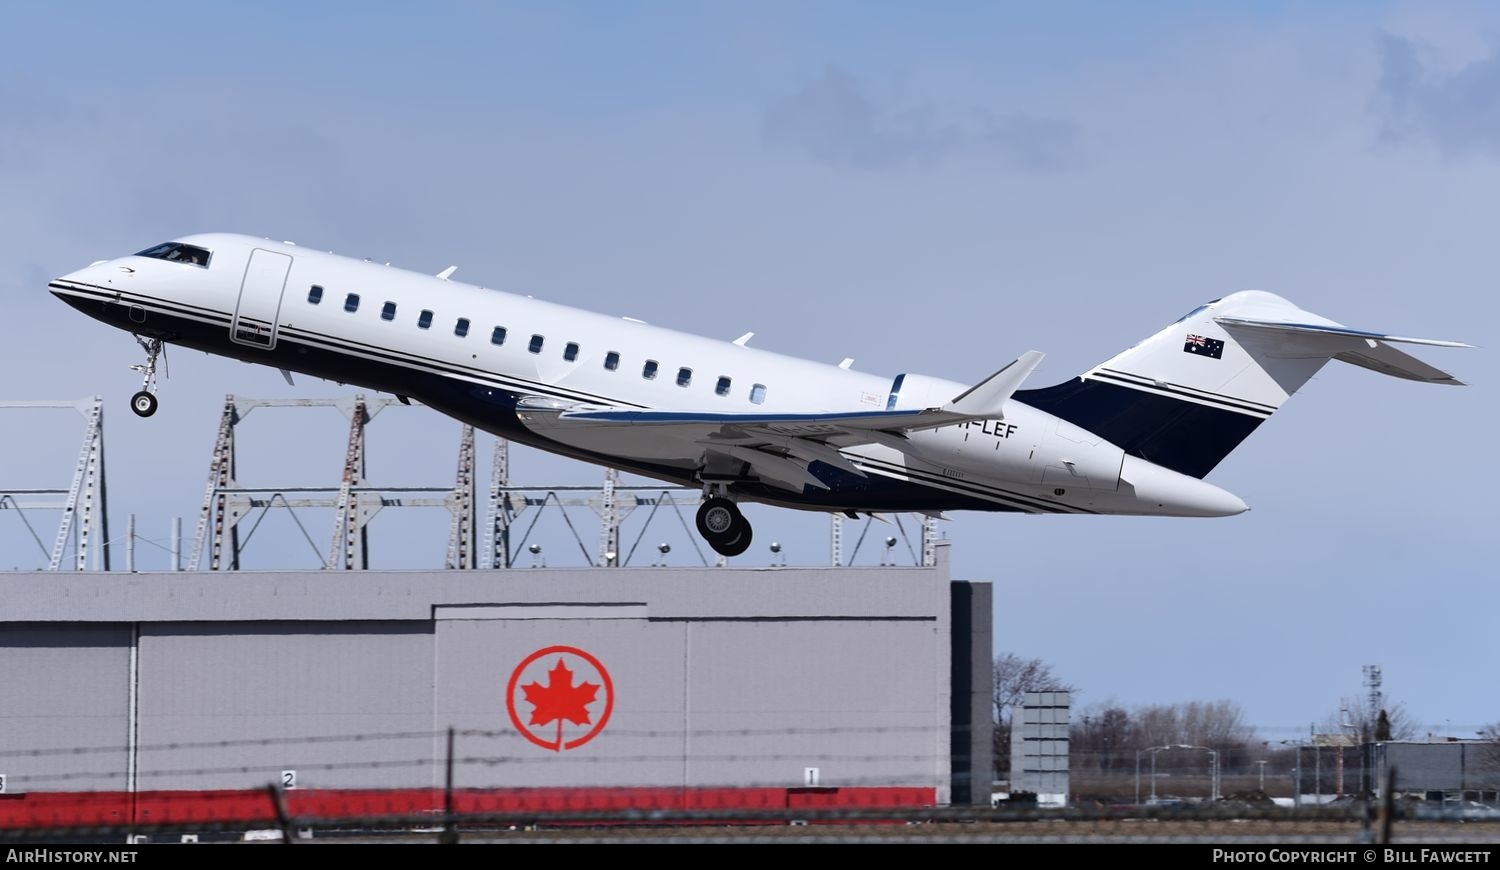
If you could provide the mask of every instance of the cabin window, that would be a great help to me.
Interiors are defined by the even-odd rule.
[[[352,313],[358,310],[360,299],[359,295],[355,293],[348,293],[344,305],[344,311]]]
[[[419,315],[417,322],[418,327],[422,329],[426,329],[430,328],[434,315],[431,310],[422,310]]]
[[[692,369],[687,367],[681,367],[678,371],[676,379],[676,384],[681,387],[686,387],[690,385],[692,376]]]
[[[308,303],[315,305],[320,303],[323,295],[324,288],[319,285],[312,285],[309,290],[307,298]]]
[[[183,264],[188,264],[207,268],[211,256],[211,252],[200,247],[174,242],[168,242],[146,249],[135,255]]]
[[[645,379],[655,379],[658,368],[658,362],[654,360],[647,360],[644,364],[642,371],[642,377]]]
[[[726,376],[720,376],[717,380],[715,388],[715,393],[720,396],[729,396],[731,389],[731,379]]]
[[[606,370],[613,371],[618,369],[620,361],[620,354],[615,351],[610,351],[605,356],[603,365]]]
[[[534,354],[539,354],[543,348],[544,338],[541,334],[533,334],[529,343],[528,350]]]
[[[490,341],[495,345],[503,345],[506,339],[507,331],[505,327],[497,326],[493,328]]]
[[[760,404],[764,403],[766,394],[766,389],[765,385],[756,383],[752,387],[749,398],[751,402],[756,404]]]
[[[470,328],[470,320],[466,318],[458,318],[455,324],[454,331],[454,335],[460,337],[466,337]]]
[[[576,360],[579,354],[580,347],[578,343],[574,342],[570,342],[565,345],[563,357],[566,361],[572,362]]]
[[[381,315],[381,319],[388,321],[394,320],[396,312],[396,303],[388,301],[383,304]]]

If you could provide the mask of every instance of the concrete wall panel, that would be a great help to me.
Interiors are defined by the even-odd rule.
[[[115,624],[26,624],[0,623],[0,754],[0,775],[6,776],[6,792],[125,789],[127,766],[130,626]]]
[[[206,623],[144,625],[140,642],[139,776],[141,789],[262,788],[286,770],[296,770],[300,788],[432,786],[438,779],[434,757],[431,623]]]

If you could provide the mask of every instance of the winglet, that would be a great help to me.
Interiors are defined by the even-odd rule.
[[[752,331],[744,334],[732,342],[733,345],[744,347],[746,346],[748,341],[756,334]]]
[[[456,271],[457,267],[456,265],[452,265],[437,273],[436,277],[442,280],[448,280]]]
[[[976,418],[989,419],[1002,419],[1004,404],[1043,359],[1044,353],[1032,350],[1027,352],[988,378],[953,399],[942,410]]]

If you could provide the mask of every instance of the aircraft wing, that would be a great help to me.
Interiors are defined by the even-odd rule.
[[[806,468],[812,461],[820,461],[863,477],[864,472],[840,452],[840,448],[875,443],[904,453],[906,433],[969,421],[1003,419],[1003,405],[1044,356],[1033,350],[940,407],[903,410],[801,413],[729,413],[646,410],[563,404],[549,399],[525,400],[517,406],[518,417],[527,428],[552,439],[598,453],[624,456],[700,470],[717,468],[731,477],[746,465],[752,475],[800,493],[803,486],[828,487]]]

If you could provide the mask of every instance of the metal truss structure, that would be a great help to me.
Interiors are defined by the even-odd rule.
[[[104,465],[102,397],[94,396],[74,401],[58,400],[0,401],[0,410],[41,409],[76,409],[86,421],[82,443],[69,488],[0,489],[0,510],[15,510],[41,548],[41,539],[25,512],[33,510],[62,511],[47,570],[110,570]]]
[[[271,508],[333,508],[334,526],[323,567],[344,570],[369,568],[368,525],[375,515],[387,507],[443,507],[452,514],[445,567],[450,570],[517,567],[522,553],[531,550],[533,564],[541,564],[532,533],[545,515],[556,514],[564,521],[586,564],[592,567],[621,567],[639,563],[637,553],[649,528],[658,520],[681,526],[703,566],[725,562],[705,551],[689,519],[702,494],[694,487],[621,484],[619,471],[606,468],[602,485],[513,485],[510,476],[509,442],[496,439],[483,524],[478,513],[475,431],[469,426],[462,426],[454,482],[445,486],[380,487],[367,480],[365,430],[377,413],[398,403],[397,399],[356,397],[340,399],[247,399],[227,396],[217,433],[188,570],[238,570],[243,544],[239,526],[258,510],[257,524]],[[236,427],[256,407],[336,407],[350,422],[340,485],[248,487],[237,482]],[[892,515],[892,530],[880,536],[885,551],[880,564],[894,564],[897,541],[905,541],[913,565],[934,565],[936,530],[932,517],[919,518],[913,530],[921,539],[915,548],[900,515]],[[845,562],[842,515],[834,515],[831,528],[830,565],[852,564],[873,525],[868,517]],[[633,534],[622,535],[622,528],[633,515],[641,519]],[[587,509],[587,519],[575,523],[579,509]]]
[[[711,564],[682,509],[695,510],[701,493],[695,488],[654,485],[621,485],[617,469],[606,469],[602,486],[517,486],[510,483],[508,442],[500,438],[495,449],[483,565],[493,568],[515,567],[518,556],[526,548],[531,532],[547,507],[555,507],[562,516],[589,566],[614,567],[631,564],[650,524],[665,508],[680,521],[701,565]],[[880,535],[885,550],[880,564],[895,564],[894,547],[904,541],[912,565],[935,565],[937,533],[935,517],[916,514],[914,531],[920,538],[915,549],[900,514],[888,515],[895,534]],[[830,566],[841,567],[853,564],[876,518],[867,515],[846,563],[843,537],[844,514],[832,514],[830,522]],[[598,518],[598,543],[592,554],[566,509],[586,507]],[[646,508],[646,518],[622,553],[621,528],[631,513]],[[530,523],[522,523],[522,515],[532,510]],[[713,556],[716,565],[725,565],[723,557]]]
[[[471,426],[462,427],[456,480],[452,486],[419,486],[383,487],[371,485],[366,476],[365,434],[367,425],[382,410],[398,403],[392,398],[368,399],[362,395],[338,399],[240,399],[231,394],[226,398],[212,453],[208,480],[187,570],[238,570],[242,548],[239,525],[258,508],[261,518],[272,508],[333,508],[335,515],[333,534],[324,562],[324,568],[348,570],[369,568],[368,524],[382,509],[396,507],[444,507],[452,513],[446,569],[474,568],[474,434]],[[340,485],[247,487],[237,481],[236,427],[257,407],[336,408],[350,423]]]

